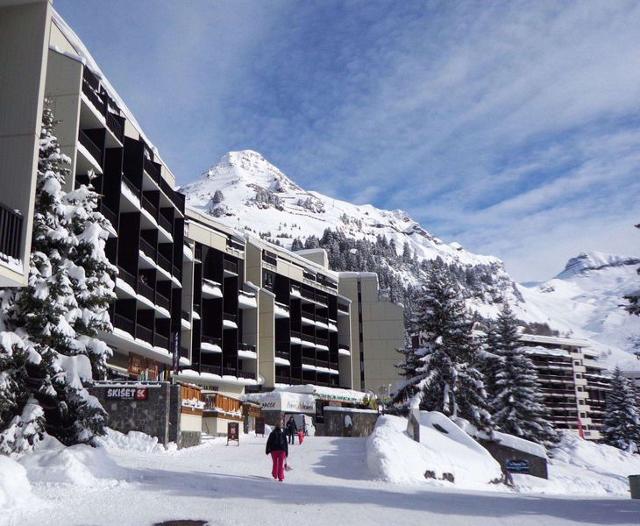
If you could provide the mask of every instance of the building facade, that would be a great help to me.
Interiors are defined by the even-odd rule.
[[[49,1],[0,0],[0,73],[0,127],[0,229],[0,287],[16,287],[26,285],[31,241],[38,156],[46,73],[49,54],[49,36],[51,24],[52,10]]]
[[[7,71],[17,71],[27,79],[28,89],[10,81],[0,83],[2,102],[0,157],[3,187],[15,189],[17,194],[3,193],[0,211],[0,286],[25,285],[38,155],[38,141],[44,98],[48,99],[56,119],[55,136],[71,163],[67,191],[90,181],[101,196],[98,207],[114,228],[105,248],[109,261],[119,269],[115,287],[117,298],[109,311],[114,330],[100,336],[115,351],[109,362],[108,380],[175,380],[197,384],[206,394],[223,393],[233,399],[245,393],[308,385],[324,388],[325,403],[342,399],[330,389],[368,389],[361,379],[364,344],[365,372],[373,384],[391,381],[380,371],[386,341],[389,361],[396,361],[395,344],[367,324],[381,319],[375,312],[378,278],[343,276],[329,269],[324,250],[293,252],[238,232],[203,214],[185,207],[185,197],[176,190],[175,178],[120,97],[101,72],[86,47],[47,1],[20,2],[0,2],[0,58]],[[387,336],[403,332],[401,307],[393,306],[395,326],[386,325]],[[358,355],[354,355],[354,334],[360,334]],[[353,305],[358,305],[359,321],[353,322]],[[20,184],[13,184],[13,174],[19,174]],[[343,399],[361,399],[352,393]]]
[[[543,402],[550,414],[552,422],[557,429],[574,431],[581,434],[586,439],[598,441],[602,438],[601,431],[604,417],[606,394],[610,388],[610,378],[604,365],[598,363],[598,353],[589,347],[589,343],[581,339],[521,334],[521,340],[528,355],[535,365],[541,390],[543,395]]]
[[[381,396],[389,395],[397,382],[401,379],[397,365],[400,359],[396,349],[404,347],[404,311],[401,305],[380,299],[379,294],[378,276],[374,273],[341,272],[339,276],[339,292],[351,300],[351,330],[353,343],[351,357],[351,381],[354,389],[363,390],[370,390]]]

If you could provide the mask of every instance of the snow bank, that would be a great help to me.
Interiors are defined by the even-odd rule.
[[[500,466],[482,446],[477,443],[445,416],[435,412],[429,413],[420,412],[420,443],[413,441],[406,433],[407,422],[405,418],[385,415],[379,418],[375,428],[367,441],[367,464],[372,474],[377,478],[396,483],[419,483],[434,479],[425,479],[425,471],[433,471],[439,480],[445,472],[454,474],[456,487],[476,489],[487,489],[490,482],[502,478]],[[434,424],[447,432],[435,429]]]
[[[167,450],[159,443],[157,438],[138,431],[129,431],[126,435],[121,432],[108,428],[106,436],[98,438],[98,443],[103,447],[109,449],[116,449],[137,451],[147,453],[157,453],[164,452]]]
[[[6,456],[0,455],[0,509],[4,510],[8,510],[14,507],[25,503],[33,498],[31,493],[32,491],[31,485],[27,477],[27,473],[24,467],[14,460]]]
[[[78,445],[67,447],[51,436],[46,436],[44,440],[39,444],[35,451],[22,457],[19,462],[26,470],[28,478],[31,483],[57,483],[70,484],[88,487],[90,486],[111,485],[119,479],[125,479],[125,472],[112,459],[105,448],[96,448],[86,445]]]
[[[530,493],[617,496],[629,497],[628,475],[640,474],[640,455],[634,455],[604,444],[598,444],[582,439],[571,433],[564,433],[559,446],[550,453],[552,457],[549,464],[549,480],[537,479],[523,475],[513,475],[517,491]]]

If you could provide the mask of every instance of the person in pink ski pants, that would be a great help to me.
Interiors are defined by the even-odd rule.
[[[288,456],[288,447],[287,438],[279,424],[274,429],[269,435],[266,446],[266,453],[267,455],[271,454],[273,463],[272,474],[273,478],[279,480],[280,482],[284,481],[286,460]]]

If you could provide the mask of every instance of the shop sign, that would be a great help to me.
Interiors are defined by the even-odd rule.
[[[529,461],[521,459],[516,459],[514,460],[506,460],[506,468],[508,472],[514,473],[518,473],[529,474]]]
[[[228,445],[230,441],[235,441],[239,444],[239,423],[237,422],[229,422],[228,424],[227,435],[227,445]]]
[[[137,401],[146,401],[148,398],[148,388],[126,387],[113,387],[107,389],[106,398],[109,399],[134,400]]]
[[[265,418],[263,417],[256,417],[255,420],[255,434],[264,436],[265,434]]]

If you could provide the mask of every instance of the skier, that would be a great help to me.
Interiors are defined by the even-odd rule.
[[[273,461],[272,475],[274,479],[278,479],[280,482],[284,481],[286,459],[288,456],[288,446],[287,439],[279,424],[278,423],[271,433],[268,438],[266,446],[266,454],[269,455],[270,453]]]
[[[295,436],[297,433],[297,425],[294,419],[293,415],[291,415],[288,420],[286,426],[287,436],[288,434],[289,439],[289,443],[293,445],[295,444]]]

